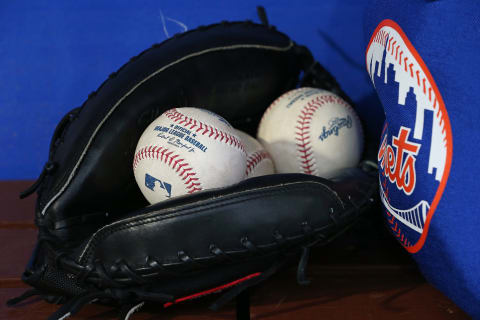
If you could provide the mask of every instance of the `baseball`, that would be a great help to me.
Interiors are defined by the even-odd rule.
[[[244,144],[247,156],[245,178],[257,177],[258,176],[274,174],[274,169],[273,162],[270,155],[264,148],[256,139],[244,132],[237,129],[236,131],[238,135]]]
[[[326,90],[305,87],[292,90],[286,93],[273,102],[265,112],[260,123],[258,131],[258,139],[272,156],[277,173],[305,173],[330,178],[336,170],[354,166],[359,162],[363,149],[363,133],[360,120],[350,105],[338,96]]]
[[[178,108],[166,111],[149,125],[143,133],[137,145],[133,162],[133,170],[136,181],[146,199],[152,204],[178,196],[197,192],[202,190],[227,186],[243,180],[246,168],[246,154],[244,146],[233,127],[222,117],[204,109],[192,108]]]

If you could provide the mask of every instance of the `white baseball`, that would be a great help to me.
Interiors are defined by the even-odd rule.
[[[244,132],[237,129],[236,131],[238,136],[240,137],[245,147],[246,152],[247,156],[245,177],[248,178],[266,175],[274,174],[274,167],[273,162],[270,155],[260,143],[256,139]]]
[[[149,125],[141,136],[137,145],[133,162],[133,170],[136,181],[146,199],[152,204],[178,196],[192,193],[202,190],[227,186],[243,180],[246,168],[246,154],[244,146],[234,129],[227,121],[218,115],[204,109],[192,108],[179,108],[166,111]]]
[[[305,173],[329,178],[338,169],[354,166],[359,162],[363,149],[363,133],[360,120],[350,105],[338,96],[326,90],[305,87],[292,90],[281,96],[270,105],[263,116],[258,129],[258,138],[273,158],[275,168],[278,173]]]

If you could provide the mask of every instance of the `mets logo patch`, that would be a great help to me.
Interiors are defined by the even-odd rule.
[[[430,224],[447,182],[452,158],[452,137],[450,123],[445,105],[433,78],[424,62],[401,28],[393,20],[384,20],[378,25],[371,38],[366,51],[366,62],[367,70],[385,110],[386,121],[382,134],[378,153],[380,192],[384,214],[391,231],[402,245],[411,253],[418,252],[423,246],[427,237]]]

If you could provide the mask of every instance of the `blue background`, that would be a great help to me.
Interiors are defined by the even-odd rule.
[[[186,0],[173,2],[151,1],[67,1],[4,1],[0,6],[0,179],[32,179],[37,177],[48,155],[49,142],[57,123],[67,111],[82,104],[88,94],[99,86],[109,74],[123,65],[132,56],[175,33],[183,31],[182,26],[171,19],[180,21],[190,29],[224,20],[258,20],[255,6],[262,5],[266,8],[270,23],[299,43],[308,46],[316,57],[337,79],[345,90],[357,104],[361,117],[370,121],[369,130],[379,134],[381,123],[374,121],[381,109],[367,75],[364,63],[365,43],[363,32],[364,1],[303,1],[294,4],[290,1],[226,1],[210,2]]]

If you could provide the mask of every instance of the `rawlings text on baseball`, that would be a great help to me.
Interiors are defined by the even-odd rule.
[[[325,90],[304,87],[289,91],[274,101],[266,111],[260,123],[258,131],[258,138],[273,158],[276,170],[280,173],[303,173],[329,178],[336,170],[357,165],[363,150],[363,131],[358,117],[350,105],[338,96]]]

